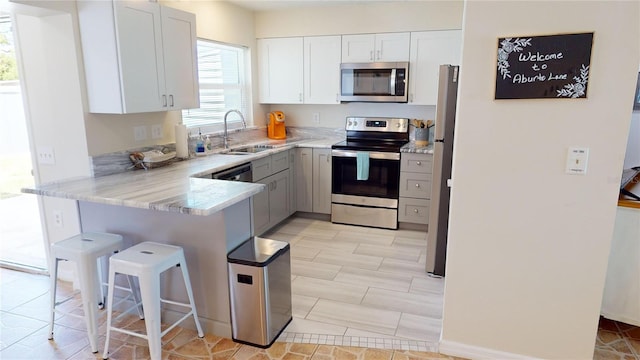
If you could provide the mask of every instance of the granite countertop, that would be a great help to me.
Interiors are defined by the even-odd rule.
[[[220,153],[178,161],[164,167],[148,170],[138,170],[98,177],[84,177],[43,184],[34,188],[24,188],[23,192],[46,196],[115,205],[205,216],[210,215],[238,202],[248,198],[262,191],[267,185],[200,178],[224,169],[249,162],[285,150],[298,147],[330,148],[332,144],[343,140],[335,138],[326,139],[270,140],[261,143],[274,147],[257,153],[242,155],[231,155]]]
[[[431,143],[425,146],[418,146],[413,140],[402,147],[400,150],[401,153],[414,153],[433,154],[433,144]]]

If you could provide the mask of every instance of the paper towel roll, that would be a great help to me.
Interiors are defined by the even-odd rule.
[[[176,157],[185,159],[189,157],[188,146],[188,134],[187,127],[182,124],[176,124],[175,127],[176,149]]]

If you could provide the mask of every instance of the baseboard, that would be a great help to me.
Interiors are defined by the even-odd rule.
[[[533,360],[538,358],[495,350],[451,341],[441,340],[439,346],[439,353],[451,356],[455,356],[470,359],[503,359],[526,360]]]

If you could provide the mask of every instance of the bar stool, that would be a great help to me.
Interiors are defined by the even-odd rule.
[[[52,244],[50,248],[53,261],[52,273],[50,277],[50,289],[51,299],[49,331],[49,340],[53,339],[53,330],[56,313],[85,319],[90,344],[92,352],[97,353],[97,308],[103,308],[105,299],[101,267],[98,262],[102,257],[110,255],[124,249],[123,237],[117,234],[86,232]],[[61,311],[57,307],[73,298],[73,295],[56,303],[57,282],[58,264],[60,260],[67,261],[72,261],[76,263],[84,314],[83,316]]]
[[[107,317],[107,330],[103,358],[107,360],[111,330],[148,340],[151,360],[161,359],[161,338],[188,317],[193,316],[197,329],[198,336],[202,338],[204,334],[200,324],[194,302],[193,294],[183,249],[177,246],[148,242],[142,242],[110,257],[108,288]],[[147,335],[112,326],[113,289],[115,274],[124,274],[138,277],[140,289],[141,303],[143,309]],[[160,275],[175,266],[180,267],[189,300],[189,304],[162,299],[160,293]],[[161,302],[189,308],[189,312],[163,331],[161,331]],[[126,312],[119,315],[116,319],[126,314]]]

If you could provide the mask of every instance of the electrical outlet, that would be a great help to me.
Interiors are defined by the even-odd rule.
[[[55,157],[53,148],[44,146],[45,147],[38,147],[37,152],[37,160],[39,164],[51,165],[55,165]]]
[[[152,125],[151,128],[151,135],[152,139],[159,139],[163,138],[163,130],[162,125],[158,125]]]
[[[318,113],[314,113],[312,114],[313,118],[313,123],[319,125],[320,121],[320,114]]]
[[[58,210],[54,210],[53,213],[53,217],[54,225],[59,228],[61,228],[64,226],[63,219],[62,211]]]
[[[147,131],[146,126],[138,126],[134,127],[134,137],[135,141],[142,141],[147,139]]]

